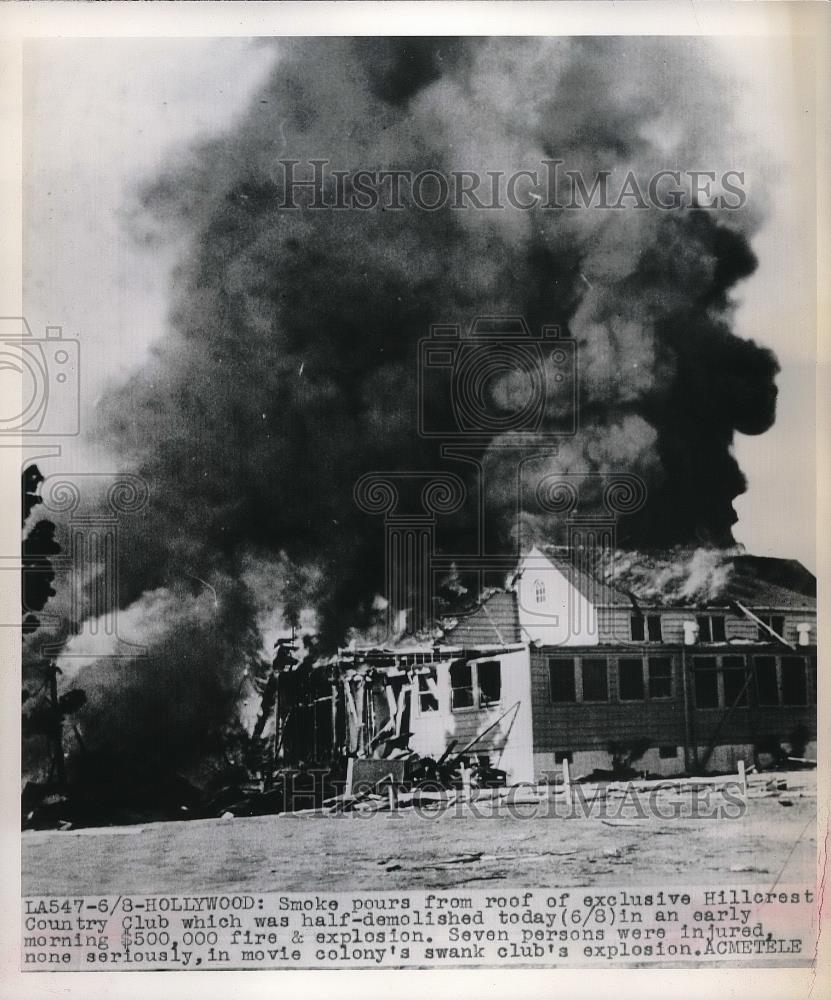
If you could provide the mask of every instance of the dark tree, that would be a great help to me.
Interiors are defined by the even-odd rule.
[[[23,632],[28,635],[37,630],[41,622],[36,613],[42,611],[49,599],[56,595],[52,585],[55,574],[49,557],[59,554],[61,550],[55,539],[55,524],[48,520],[40,520],[22,538],[22,592]],[[34,507],[43,502],[38,491],[44,478],[37,466],[33,465],[24,470],[22,478],[22,524],[25,533],[26,523]]]
[[[34,508],[42,502],[39,491],[44,478],[37,466],[33,465],[25,469],[22,476],[22,526],[24,533],[22,541],[22,626],[24,635],[34,633],[41,623],[36,613],[42,611],[51,597],[56,593],[52,586],[55,574],[50,558],[60,553],[61,549],[55,538],[55,524],[48,520],[40,520],[26,532],[26,524]],[[62,695],[58,695],[58,675],[62,672],[51,659],[46,665],[45,681],[36,695],[23,688],[23,704],[33,700],[33,705],[24,717],[22,727],[24,735],[43,734],[49,738],[52,749],[52,765],[49,779],[55,778],[60,785],[64,785],[66,780],[63,749],[63,725],[65,717],[78,711],[86,701],[85,693],[79,689],[73,689]],[[37,695],[46,691],[42,700],[37,701]]]

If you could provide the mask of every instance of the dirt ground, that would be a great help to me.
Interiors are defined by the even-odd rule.
[[[788,788],[768,797],[749,797],[745,814],[735,819],[638,817],[636,810],[609,802],[605,816],[563,818],[563,812],[516,803],[512,814],[494,815],[492,805],[463,806],[419,815],[413,808],[371,815],[301,816],[289,815],[218,819],[72,831],[27,832],[22,835],[24,895],[229,892],[233,891],[388,890],[419,888],[486,887],[500,882],[507,887],[624,886],[814,884],[816,849],[816,776],[812,771],[787,775]]]

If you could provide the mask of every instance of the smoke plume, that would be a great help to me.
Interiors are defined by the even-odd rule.
[[[151,504],[122,554],[121,598],[125,605],[208,581],[223,602],[254,560],[291,621],[313,606],[323,645],[332,646],[369,615],[384,578],[382,526],[353,503],[353,485],[366,471],[448,469],[436,446],[416,434],[418,342],[435,322],[468,324],[475,315],[523,315],[532,331],[556,323],[577,342],[581,422],[575,435],[544,455],[534,473],[636,471],[648,485],[647,505],[620,526],[626,547],[732,545],[733,500],[746,486],[731,449],[735,432],[758,435],[774,421],[776,361],[770,352],[731,332],[732,288],[756,268],[749,242],[760,213],[646,208],[554,210],[288,209],[279,160],[320,160],[339,170],[519,171],[555,158],[590,181],[600,170],[647,181],[659,169],[726,169],[721,138],[730,128],[730,92],[703,46],[673,39],[335,39],[280,41],[274,72],[234,129],[186,153],[143,192],[139,214],[144,231],[184,246],[173,280],[169,331],[139,373],[107,395],[100,407],[101,437],[151,488]],[[487,454],[493,537],[515,545],[518,526],[496,447]],[[183,611],[184,628],[169,656],[196,665],[200,654],[183,652],[199,631],[198,620]],[[558,520],[531,511],[523,528],[555,539]],[[468,508],[451,524],[456,549],[476,535]],[[252,598],[247,618],[226,641],[242,650],[258,611]]]

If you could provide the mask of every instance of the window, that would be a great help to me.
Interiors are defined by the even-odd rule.
[[[672,666],[670,657],[649,657],[648,664],[649,699],[669,698],[672,696]]]
[[[747,706],[748,698],[746,670],[744,656],[725,656],[722,660],[722,666],[724,693],[724,703],[727,708],[734,705]]]
[[[546,598],[546,587],[544,581],[537,579],[534,584],[535,599],[537,604],[541,604],[545,602]]]
[[[418,684],[419,708],[422,713],[438,711],[439,706],[435,667],[427,673],[422,673],[418,674]]]
[[[455,710],[474,707],[472,666],[469,662],[461,660],[453,663],[450,669],[451,691],[451,708]]]
[[[693,657],[695,700],[697,708],[717,708],[719,703],[718,690],[717,662],[715,657]]]
[[[501,666],[499,660],[478,662],[476,666],[477,682],[480,708],[498,704],[501,699]]]
[[[618,661],[619,698],[624,701],[644,700],[643,662],[640,658],[623,658]]]
[[[652,642],[658,642],[662,641],[662,634],[661,619],[660,615],[647,615],[648,640]]]
[[[719,615],[700,615],[696,618],[699,630],[699,642],[726,642],[725,621],[724,617]]]
[[[675,759],[678,755],[676,746],[661,746],[659,749],[659,757],[662,759]]]
[[[569,750],[562,751],[564,750],[556,751],[554,753],[555,764],[561,764],[564,762],[573,763],[573,752]]]
[[[759,620],[771,628],[780,636],[784,636],[785,621],[785,617],[781,615],[767,616],[759,615]],[[761,641],[769,641],[771,637],[769,632],[760,626],[758,629],[758,639]]]
[[[550,658],[549,665],[550,695],[552,703],[576,702],[575,667],[573,658]]]
[[[776,658],[772,656],[756,656],[754,661],[756,680],[756,687],[759,706],[775,706],[779,704],[778,683],[777,679]]]
[[[501,665],[498,660],[477,662],[465,661],[457,661],[450,667],[451,691],[451,706],[453,710],[476,708],[486,708],[499,703],[501,699]]]
[[[807,705],[807,684],[805,659],[801,657],[787,656],[781,659],[782,687],[782,700],[784,705]]]
[[[607,660],[604,658],[582,658],[582,682],[583,688],[582,701],[608,701]]]
[[[662,633],[661,616],[658,614],[652,614],[645,616],[639,614],[630,616],[630,631],[632,640],[642,642],[647,640],[651,642],[657,642],[662,641]]]

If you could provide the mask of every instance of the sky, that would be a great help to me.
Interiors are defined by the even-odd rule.
[[[137,186],[198,138],[222,131],[239,115],[279,55],[275,47],[244,39],[47,40],[28,43],[25,57],[24,130],[24,298],[26,317],[36,335],[48,325],[62,325],[65,337],[77,338],[81,348],[82,419],[88,420],[100,392],[140,364],[150,345],[164,335],[176,246],[148,247],[136,238],[132,207]],[[752,243],[760,263],[757,272],[737,289],[736,331],[774,349],[780,360],[778,419],[772,430],[759,437],[737,436],[735,451],[749,482],[748,492],[736,500],[738,540],[756,554],[796,558],[815,571],[815,281],[813,157],[798,129],[808,120],[800,88],[799,53],[773,39],[714,41],[717,59],[742,82],[737,118],[746,141],[736,138],[735,165],[765,179],[766,221]],[[113,472],[118,458],[93,452],[81,440],[68,442],[52,471],[79,468]]]

